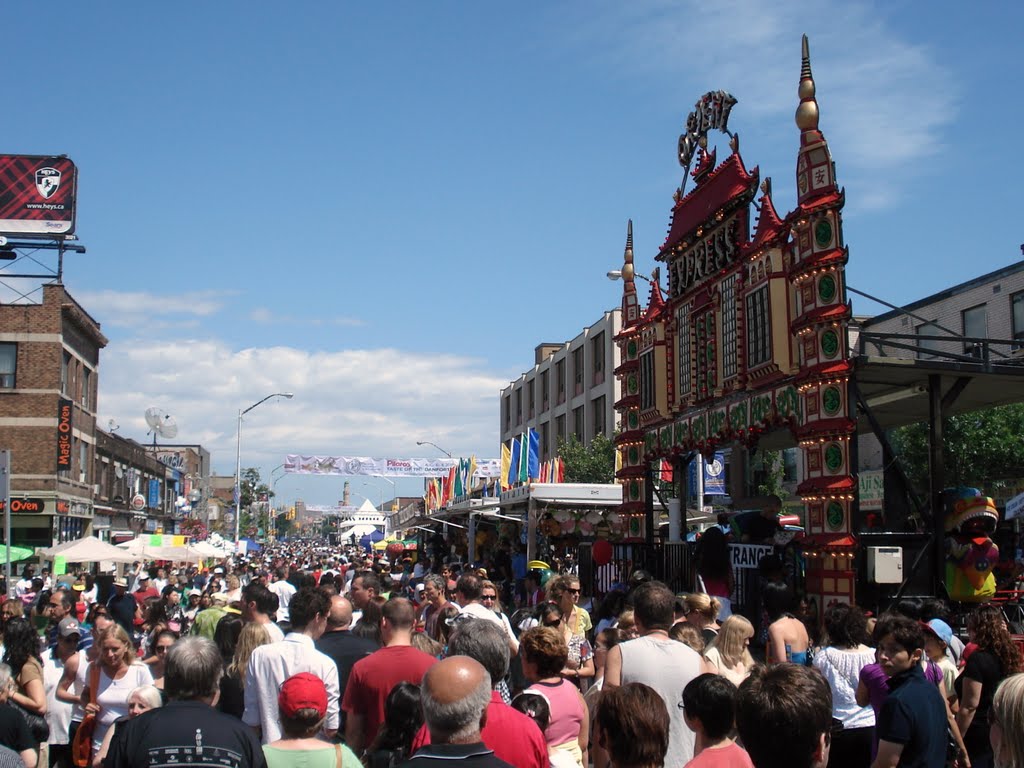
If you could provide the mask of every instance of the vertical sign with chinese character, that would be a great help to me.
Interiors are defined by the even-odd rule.
[[[56,456],[58,472],[71,470],[72,452],[72,440],[73,414],[72,401],[68,399],[59,399],[58,404],[57,449]]]
[[[159,480],[151,479],[148,484],[148,497],[147,506],[151,509],[158,509],[160,506],[160,485]]]

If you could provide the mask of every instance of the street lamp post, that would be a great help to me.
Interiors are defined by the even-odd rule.
[[[237,420],[236,451],[235,500],[235,550],[237,555],[240,536],[241,493],[240,484],[240,452],[242,417],[263,403],[275,397],[283,397],[291,400],[293,393],[287,393],[273,393],[261,399],[247,408],[239,410]]]
[[[434,443],[430,441],[418,441],[415,443],[419,446],[425,445],[429,445],[435,448],[445,454],[450,458],[453,458],[453,455],[448,451]]]

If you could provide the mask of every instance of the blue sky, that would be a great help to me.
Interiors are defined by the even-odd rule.
[[[746,164],[772,177],[779,212],[791,207],[798,132],[793,124],[803,31],[809,35],[822,122],[848,199],[844,220],[851,286],[900,304],[1021,259],[1018,191],[1022,6],[1014,3],[808,2],[554,2],[518,7],[493,3],[210,2],[206,3],[53,2],[10,4],[5,10],[5,152],[69,154],[80,167],[78,233],[89,253],[67,258],[64,283],[110,336],[100,370],[100,415],[128,435],[144,440],[143,410],[153,404],[176,416],[182,442],[204,443],[221,475],[233,473],[236,411],[275,391],[295,391],[295,399],[265,404],[245,419],[242,462],[269,471],[289,452],[389,456],[438,455],[414,444],[429,439],[456,454],[497,455],[498,390],[530,365],[538,342],[569,339],[620,299],[604,272],[620,266],[627,218],[634,221],[638,270],[650,271],[681,175],[674,149],[686,115],[702,92],[723,87],[739,99],[730,120]],[[341,496],[339,480],[285,478],[278,496],[328,504]],[[390,485],[352,486],[376,503]],[[872,314],[880,308],[855,299],[855,312]],[[400,493],[417,493],[418,483],[402,480]]]

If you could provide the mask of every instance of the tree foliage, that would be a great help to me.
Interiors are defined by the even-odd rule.
[[[1024,404],[1013,404],[952,416],[946,420],[943,432],[943,455],[946,487],[962,485],[990,489],[1001,480],[1024,477]],[[918,423],[893,430],[890,434],[890,441],[913,487],[923,494],[928,491],[928,423]]]
[[[251,467],[243,469],[240,480],[240,491],[241,509],[240,530],[243,536],[252,537],[258,535],[260,530],[266,533],[269,521],[269,511],[272,504],[273,493],[267,484],[261,482],[261,476],[258,468]],[[265,496],[268,501],[261,501]]]
[[[575,483],[587,483],[608,484],[614,482],[615,460],[615,447],[613,442],[602,433],[593,438],[589,444],[583,445],[574,434],[567,440],[560,439],[557,452],[565,466],[565,481]]]

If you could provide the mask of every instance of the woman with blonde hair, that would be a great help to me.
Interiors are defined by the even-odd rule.
[[[754,665],[754,661],[749,651],[749,644],[754,635],[753,625],[744,617],[734,613],[724,621],[718,634],[711,646],[705,650],[704,656],[707,662],[712,665],[717,673],[738,687],[749,675]]]
[[[97,659],[89,663],[85,671],[85,686],[82,692],[82,701],[86,714],[96,714],[96,725],[93,735],[93,757],[99,752],[108,729],[120,718],[129,716],[129,695],[138,687],[154,685],[149,667],[138,660],[133,644],[123,627],[115,623],[100,633],[95,642],[99,649]]]
[[[683,600],[685,611],[684,620],[697,628],[701,633],[706,645],[712,645],[718,633],[717,619],[720,608],[720,603],[718,599],[703,593],[692,593],[684,596]]]
[[[996,768],[1024,768],[1024,673],[1018,673],[1006,678],[999,686],[993,698],[989,717],[990,727],[990,740]]]
[[[271,637],[262,624],[250,622],[242,626],[232,659],[226,666],[225,672],[220,681],[220,696],[216,707],[221,711],[241,718],[244,711],[244,693],[247,665],[255,648],[271,643]]]

